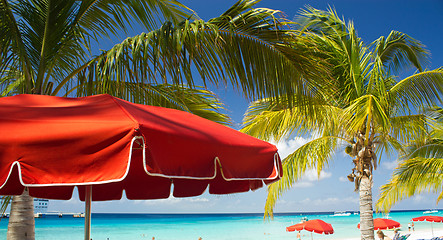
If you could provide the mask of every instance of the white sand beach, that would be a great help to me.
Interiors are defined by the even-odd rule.
[[[432,232],[430,228],[428,228],[430,229],[425,231],[425,230],[406,232],[402,232],[402,234],[411,233],[410,238],[409,236],[408,240],[425,239],[430,239],[434,237],[442,237],[443,235],[443,228],[434,228],[434,233],[432,236]],[[391,232],[392,236],[391,235],[387,235],[390,236],[392,239],[393,235]]]
[[[429,226],[429,230],[422,230],[407,232],[409,231],[402,231],[401,234],[403,235],[408,234],[412,234],[406,239],[409,240],[428,239],[430,239],[434,237],[443,237],[443,228],[434,228],[433,235],[431,229]],[[395,234],[391,231],[383,231],[385,234],[386,235],[392,239],[394,235]],[[347,238],[345,239],[339,239],[342,240],[360,240],[360,238]]]

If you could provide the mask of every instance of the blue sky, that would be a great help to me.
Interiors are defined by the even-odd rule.
[[[281,10],[286,14],[287,18],[292,19],[300,9],[307,5],[324,10],[331,6],[335,7],[336,11],[347,20],[353,21],[360,37],[368,44],[381,36],[387,36],[391,30],[401,31],[421,41],[432,53],[428,69],[434,69],[443,66],[443,0],[433,0],[410,1],[402,0],[352,0],[330,1],[318,0],[314,1],[300,0],[263,0],[257,6]],[[354,192],[354,185],[345,179],[352,167],[350,157],[342,152],[337,152],[329,168],[324,171],[318,180],[316,173],[308,172],[302,181],[296,184],[294,188],[286,193],[277,204],[276,212],[358,210],[358,194]],[[168,213],[219,212],[263,212],[266,195],[266,189],[261,189],[255,192],[244,193],[225,196],[215,196],[207,194],[195,198],[140,201],[133,201],[125,200],[93,203],[93,212],[123,212]],[[232,88],[224,87],[216,89],[212,88],[226,104],[230,115],[238,127],[248,106],[248,101]],[[200,17],[205,20],[218,16],[236,2],[235,0],[184,0],[180,1],[198,13]],[[425,209],[442,207],[441,203],[436,207],[436,195],[430,194],[423,194],[403,201],[394,207],[394,209]],[[374,200],[378,199],[378,188],[388,180],[396,164],[394,155],[388,158],[384,155],[380,168],[374,172]],[[84,207],[76,193],[70,201],[51,201],[49,211],[69,211],[82,212]],[[284,157],[309,140],[309,136],[291,138],[277,144],[280,154]],[[113,39],[113,43],[107,43],[100,47],[106,49],[113,44],[120,43],[120,39]],[[143,32],[143,29],[134,29],[133,35]]]

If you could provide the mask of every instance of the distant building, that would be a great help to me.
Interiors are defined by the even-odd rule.
[[[36,198],[34,200],[34,212],[37,213],[46,213],[48,209],[49,200],[48,199],[44,199]]]
[[[34,198],[34,213],[47,213],[48,208],[49,204],[49,200],[48,199]],[[9,205],[6,211],[7,212],[11,211],[10,210]],[[3,197],[0,197],[1,201],[2,203],[3,201]]]

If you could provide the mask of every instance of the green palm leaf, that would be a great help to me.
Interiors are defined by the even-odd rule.
[[[368,94],[354,100],[349,107],[345,108],[345,117],[347,120],[347,128],[346,126],[348,132],[358,132],[364,128],[366,129],[367,137],[368,138],[371,126],[379,126],[382,132],[390,129],[391,125],[390,120],[388,115],[385,111],[386,108],[380,100],[375,96]]]
[[[318,86],[314,78],[325,71],[320,69],[321,64],[305,57],[305,51],[314,51],[302,41],[289,45],[288,39],[292,38],[292,31],[283,29],[288,25],[284,20],[277,17],[278,11],[267,9],[249,9],[257,1],[240,1],[221,16],[205,22],[200,20],[192,21],[186,20],[177,25],[167,22],[159,29],[127,39],[101,55],[91,62],[81,75],[87,76],[103,82],[103,86],[107,86],[106,81],[112,81],[121,82],[126,81],[150,83],[188,84],[191,88],[195,84],[191,69],[196,69],[205,84],[210,82],[216,85],[229,83],[236,87],[241,88],[247,97],[276,97],[280,95],[285,95],[289,98],[301,98],[311,91],[318,91]],[[65,79],[52,93],[57,94],[61,87],[69,79]]]
[[[380,197],[376,204],[377,208],[380,210],[388,211],[395,203],[399,201],[420,193],[429,192],[439,193],[438,202],[443,196],[441,189],[443,183],[443,177],[441,171],[443,168],[443,144],[438,145],[430,145],[420,149],[419,151],[427,157],[417,157],[408,159],[400,164],[400,166],[396,168],[392,177],[389,182],[381,187]],[[439,158],[427,158],[429,156],[435,156]]]
[[[168,19],[178,22],[191,16],[192,12],[184,6],[174,0],[117,1],[113,0],[92,0],[78,1],[74,0],[58,1],[51,0],[47,1],[36,1],[24,0],[10,1],[2,0],[0,4],[0,33],[6,37],[1,39],[0,48],[0,54],[4,55],[5,52],[16,61],[1,61],[0,69],[13,68],[22,69],[26,81],[22,91],[40,93],[46,89],[50,89],[53,83],[58,81],[76,69],[82,63],[86,61],[90,45],[90,39],[97,41],[101,38],[107,37],[109,33],[116,35],[122,31],[126,31],[128,26],[134,21],[138,21],[148,29],[155,29],[159,20]]]
[[[412,139],[416,138],[418,136],[422,136],[426,135],[427,131],[427,125],[430,120],[423,114],[416,115],[412,115],[393,117],[390,120],[392,130],[390,134],[396,139],[404,143],[406,143]]]
[[[411,76],[404,79],[400,81],[391,88],[388,93],[388,101],[396,101],[400,105],[406,106],[410,104],[412,105],[417,109],[422,109],[426,107],[432,107],[436,101],[442,103],[443,87],[443,69],[440,68],[435,70],[425,71]],[[405,106],[397,110],[402,111],[403,109],[407,109]]]
[[[381,37],[372,43],[376,46],[374,50],[377,56],[389,72],[397,73],[399,69],[403,69],[410,64],[420,71],[420,72],[424,70],[422,64],[425,63],[429,55],[429,53],[420,42],[412,38],[406,34],[397,31],[393,31],[386,37]]]
[[[360,193],[360,205],[362,229],[362,239],[373,239],[372,185],[373,170],[377,168],[381,154],[401,153],[412,150],[403,144],[419,143],[414,138],[426,135],[431,123],[430,119],[423,114],[424,107],[441,103],[443,76],[442,70],[422,71],[427,57],[427,50],[416,40],[402,33],[394,31],[387,37],[382,37],[370,45],[365,45],[358,35],[353,23],[342,20],[334,10],[323,11],[308,7],[295,19],[298,27],[297,42],[310,42],[310,49],[318,49],[317,53],[307,51],[308,56],[320,57],[320,62],[330,75],[325,78],[325,85],[318,85],[318,91],[304,91],[305,101],[292,101],[292,105],[287,103],[284,95],[280,95],[279,101],[274,102],[266,97],[251,104],[245,117],[243,131],[257,137],[268,139],[279,139],[288,134],[302,134],[316,132],[325,138],[342,139],[347,145],[344,151],[351,156],[353,167],[348,178],[353,181]],[[305,169],[313,166],[314,162],[318,172],[323,167],[322,162],[329,162],[329,155],[337,151],[338,140],[333,144],[322,143],[327,150],[320,148],[300,148],[286,159],[283,164],[284,176],[281,181],[269,186],[265,217],[272,216],[272,212],[278,198],[298,180]],[[398,77],[393,74],[412,66],[421,72],[399,81]],[[426,150],[432,158],[436,158],[436,152],[424,148],[416,153]],[[324,94],[320,98],[315,93]],[[299,109],[311,109],[303,112]],[[399,187],[396,182],[392,187]],[[442,132],[434,131],[437,135]]]
[[[318,100],[319,103],[315,105],[311,104],[309,105],[310,109],[308,111],[313,114],[307,115],[306,112],[305,103],[293,103],[297,106],[289,107],[287,101],[284,97],[280,97],[278,102],[273,101],[270,99],[263,99],[252,103],[249,107],[245,115],[243,122],[243,127],[241,131],[246,133],[266,140],[273,139],[278,141],[282,138],[291,134],[304,135],[314,129],[324,129],[333,130],[336,125],[340,124],[340,115],[344,113],[341,109],[327,104],[321,104],[322,100]]]
[[[416,133],[416,138],[407,145],[400,157],[400,164],[395,170],[389,182],[381,187],[380,197],[376,205],[378,209],[387,211],[396,203],[411,196],[425,192],[432,192],[440,194],[436,202],[440,201],[443,196],[441,189],[443,182],[442,178],[443,160],[443,129],[442,108],[436,107],[427,110],[428,118],[432,118],[431,125],[428,126],[430,132],[420,133]]]
[[[280,180],[268,186],[268,194],[265,207],[265,217],[273,217],[273,210],[279,198],[283,193],[291,188],[295,182],[301,179],[306,171],[310,169],[315,169],[320,176],[321,170],[328,166],[332,155],[339,145],[337,144],[344,139],[343,139],[332,136],[327,136],[315,139],[303,145],[283,160],[283,176]]]

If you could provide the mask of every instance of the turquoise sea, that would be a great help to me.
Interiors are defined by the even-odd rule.
[[[338,239],[359,238],[359,233],[357,226],[359,219],[359,215],[341,216],[333,216],[332,212],[327,213],[294,213],[276,214],[273,221],[263,221],[263,214],[108,214],[98,213],[92,215],[92,240],[150,239],[154,236],[158,240],[197,240],[200,236],[204,240],[250,240],[295,239],[296,233],[285,232],[285,227],[298,223],[303,216],[312,219],[321,219],[332,224],[335,231],[333,235],[324,235],[314,234],[314,239]],[[79,240],[83,239],[84,219],[67,216],[60,218],[56,216],[48,216],[36,219],[36,239],[41,240]],[[389,217],[401,223],[403,232],[407,231],[407,225],[411,218],[423,215],[423,210],[418,211],[406,211],[390,212]],[[0,224],[0,239],[6,239],[7,219],[1,219]],[[426,222],[415,222],[415,230],[425,230],[430,229],[430,224]],[[310,232],[303,231],[305,235],[304,239],[310,239]],[[374,214],[375,217],[384,217],[380,214]],[[442,215],[443,211],[439,211],[436,215]],[[437,222],[433,227],[440,227]]]

